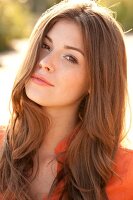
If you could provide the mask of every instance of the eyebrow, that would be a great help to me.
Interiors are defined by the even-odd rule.
[[[84,56],[85,56],[83,51],[81,49],[67,45],[65,45],[64,48],[69,49],[71,49],[77,51],[83,55]],[[52,39],[47,35],[44,37],[46,38],[52,43],[53,43]]]

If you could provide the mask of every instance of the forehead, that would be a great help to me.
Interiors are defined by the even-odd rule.
[[[63,41],[65,40],[67,42],[76,43],[81,46],[83,46],[83,36],[82,31],[80,25],[76,22],[72,20],[66,19],[60,19],[59,21],[55,22],[52,26],[49,31],[46,32],[48,33],[44,35],[47,35],[52,38],[52,40],[56,39],[57,40]]]

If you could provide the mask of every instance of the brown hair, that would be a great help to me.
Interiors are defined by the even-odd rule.
[[[28,189],[30,182],[28,181],[29,171],[32,173],[33,167],[33,158],[40,146],[42,140],[50,125],[50,119],[42,111],[41,107],[27,98],[25,91],[25,85],[32,73],[38,57],[38,51],[43,35],[50,30],[54,23],[55,23],[63,18],[74,21],[81,26],[84,39],[84,43],[86,52],[86,57],[88,64],[88,77],[90,80],[90,94],[82,100],[80,107],[80,113],[82,117],[82,126],[68,147],[66,154],[66,159],[61,171],[57,176],[54,182],[49,195],[50,196],[58,183],[65,176],[67,180],[65,184],[61,199],[92,200],[102,200],[108,199],[105,188],[109,180],[114,173],[112,167],[115,154],[120,143],[121,137],[124,131],[124,122],[127,86],[126,58],[125,47],[123,39],[123,32],[120,26],[112,16],[110,11],[105,8],[101,7],[92,1],[88,1],[88,3],[72,3],[67,1],[63,1],[49,9],[41,16],[34,29],[31,35],[28,51],[21,69],[16,79],[12,93],[12,107],[13,105],[12,117],[9,124],[1,157],[0,164],[0,190],[3,195],[5,200],[11,199],[28,200],[32,200]]]

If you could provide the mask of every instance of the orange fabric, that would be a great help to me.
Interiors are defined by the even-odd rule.
[[[106,187],[107,197],[108,195],[109,200],[133,200],[133,150],[125,149],[121,147],[120,147],[117,152],[115,159],[115,171],[118,175],[111,178],[111,179]],[[66,150],[67,146],[67,142],[66,140],[62,140],[57,146],[55,150],[56,155],[57,154]],[[63,182],[61,182],[53,195],[50,200],[59,200],[60,193],[64,185]],[[43,200],[47,200],[46,196]],[[57,172],[60,168],[60,166],[58,166],[58,169]]]
[[[120,147],[117,152],[115,159],[115,164],[116,162],[115,169],[116,173],[120,176],[119,177],[117,176],[112,177],[107,186],[106,185],[106,190],[109,200],[133,200],[133,150],[123,149],[125,148]],[[55,149],[55,154],[65,151],[68,145],[68,140],[64,139],[59,143]],[[59,200],[59,197],[61,192],[64,185],[64,184],[63,180],[57,187],[55,192],[50,200]],[[0,129],[0,146],[3,142],[4,131]],[[57,171],[57,173],[60,169],[60,164],[58,164]],[[46,198],[45,196],[43,200],[47,200],[47,196]]]
[[[125,148],[120,147],[116,155],[115,161],[116,165],[115,172],[120,176],[118,177],[113,177],[109,182],[106,188],[106,191],[108,195],[109,199],[110,200],[133,200],[133,150],[123,149]]]

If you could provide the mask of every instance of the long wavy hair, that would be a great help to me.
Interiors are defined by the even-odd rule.
[[[34,102],[27,98],[25,91],[25,83],[29,80],[38,59],[39,49],[44,36],[53,26],[56,22],[62,19],[72,20],[81,26],[83,36],[88,68],[88,78],[90,81],[90,93],[82,101],[79,108],[80,115],[82,119],[82,125],[69,145],[65,154],[66,159],[62,166],[61,172],[57,175],[49,193],[49,198],[61,180],[65,177],[65,182],[60,199],[91,200],[103,200],[108,199],[105,188],[109,180],[115,173],[113,169],[114,158],[120,143],[123,134],[125,130],[125,114],[127,87],[127,77],[125,45],[123,39],[123,31],[112,15],[111,11],[98,5],[94,2],[88,0],[88,3],[74,3],[67,1],[63,1],[46,11],[39,19],[31,35],[29,42],[29,48],[21,68],[17,75],[11,97],[12,101],[12,114],[5,136],[3,147],[1,151],[0,166],[0,190],[4,200],[31,200],[29,189],[30,184],[29,177],[33,172],[33,159],[38,150],[49,127],[51,122],[49,117],[42,111],[42,107]]]

